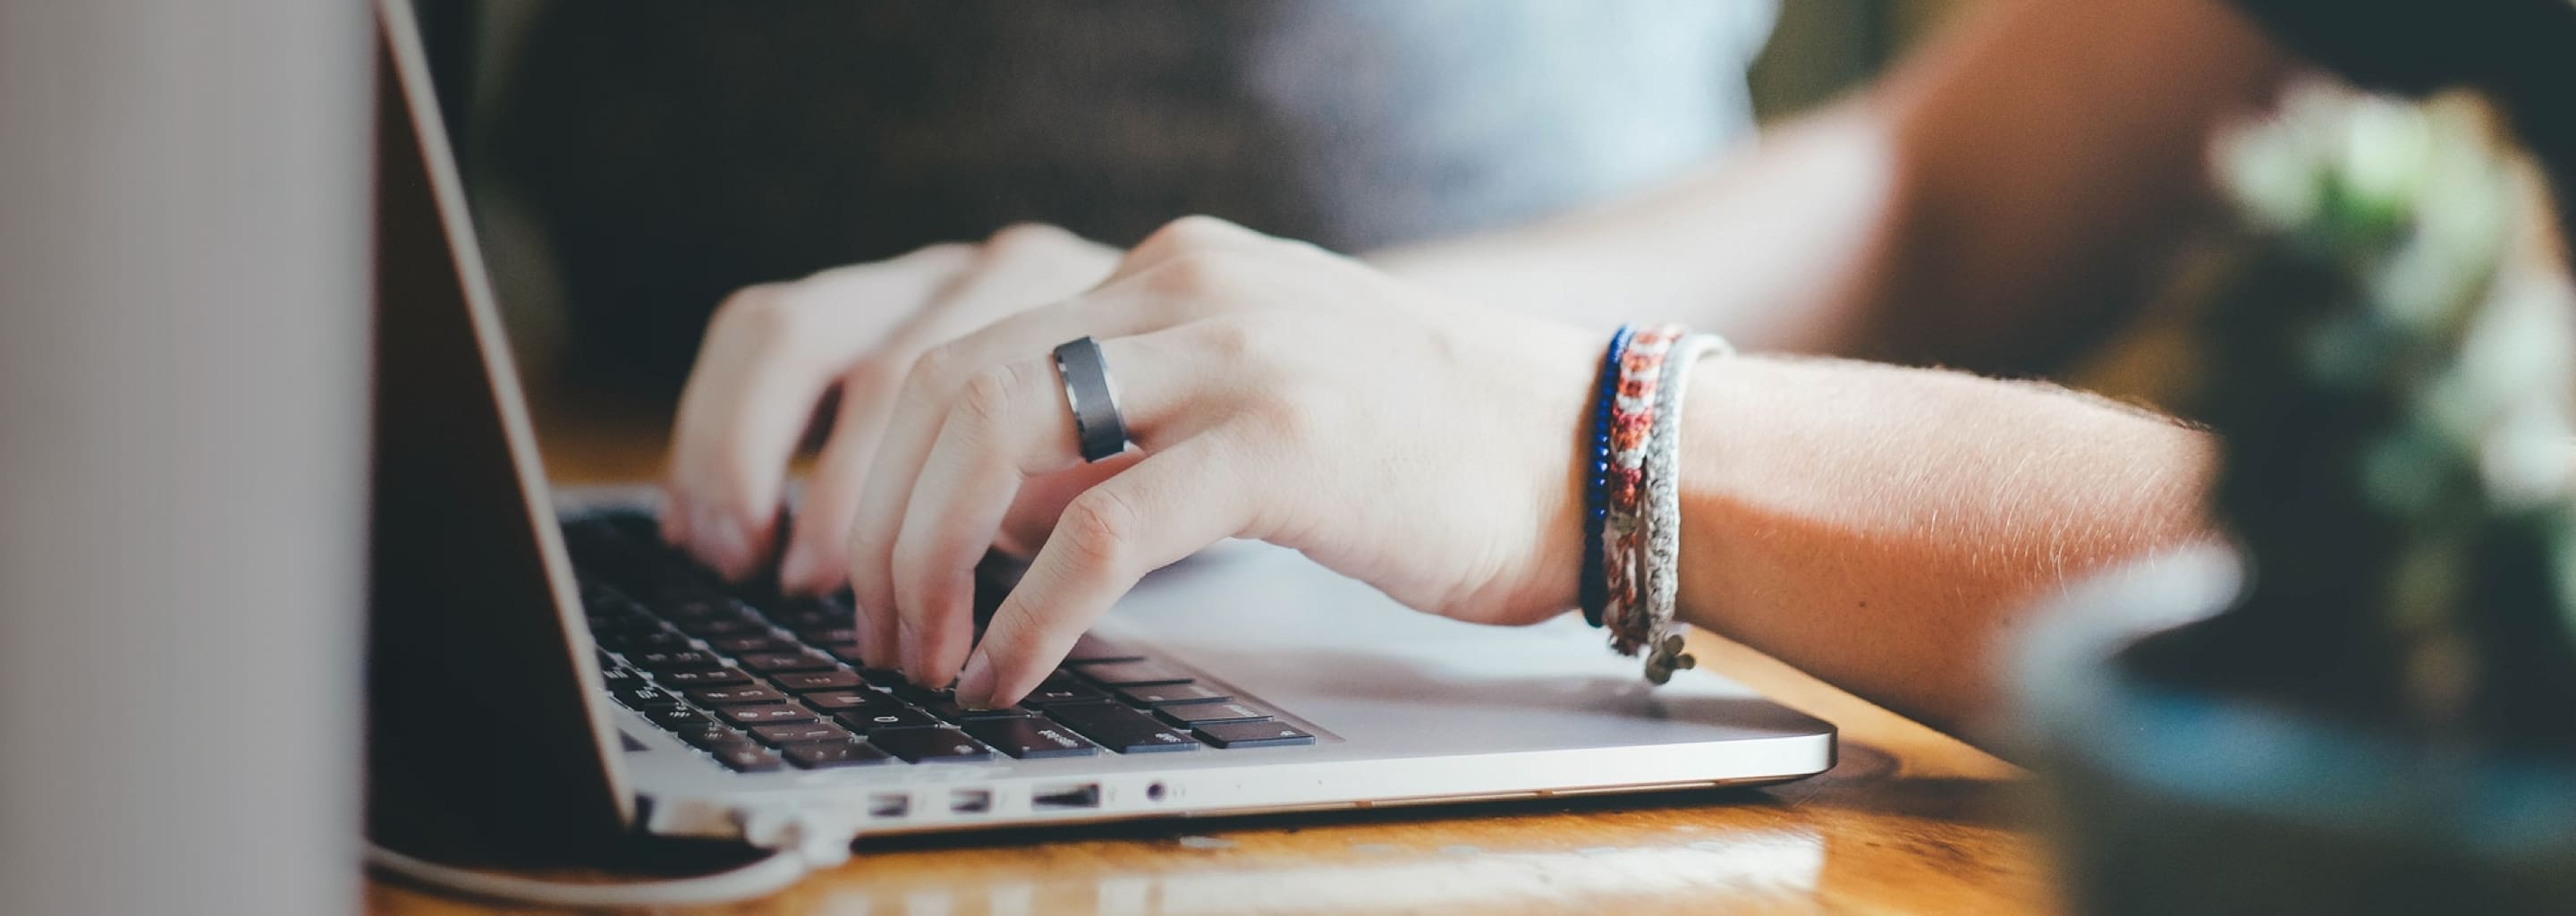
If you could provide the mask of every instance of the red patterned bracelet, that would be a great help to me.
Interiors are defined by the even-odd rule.
[[[1687,330],[1679,324],[1649,326],[1636,332],[1621,359],[1612,407],[1608,485],[1609,492],[1604,555],[1607,600],[1603,619],[1614,634],[1624,630],[1618,621],[1637,612],[1643,597],[1641,567],[1645,544],[1642,520],[1644,462],[1656,419],[1657,392],[1667,354]]]

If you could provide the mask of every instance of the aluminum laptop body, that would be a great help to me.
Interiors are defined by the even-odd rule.
[[[560,521],[599,512],[650,508],[649,497],[626,491],[549,492],[484,271],[410,11],[402,0],[383,0],[387,53],[380,98],[377,439],[370,654],[371,778],[377,810],[430,807],[481,842],[559,835],[737,838],[764,845],[926,831],[1771,783],[1817,774],[1835,762],[1835,729],[1707,672],[1686,670],[1658,689],[1571,614],[1534,628],[1487,628],[1420,614],[1287,550],[1231,543],[1149,577],[1092,631],[1226,696],[1248,697],[1313,743],[1282,747],[1195,747],[1179,753],[1098,752],[1044,759],[1015,758],[738,772],[608,695],[590,627]]]

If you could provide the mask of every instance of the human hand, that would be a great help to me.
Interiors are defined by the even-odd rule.
[[[1108,281],[1081,296],[1008,318],[928,352],[915,362],[867,475],[851,535],[849,565],[869,665],[900,668],[917,684],[958,684],[960,700],[981,706],[1014,703],[1046,676],[1080,634],[1145,573],[1229,536],[1288,545],[1419,610],[1477,622],[1519,624],[1543,621],[1573,604],[1580,560],[1581,433],[1601,343],[1584,331],[1449,301],[1345,258],[1201,217],[1168,225],[1128,255]],[[1086,334],[1100,340],[1139,458],[1073,498],[973,650],[972,571],[1026,480],[1083,466],[1051,348]]]
[[[777,577],[790,593],[826,592],[844,582],[847,526],[898,388],[919,353],[1004,316],[1078,293],[1110,273],[1119,252],[1046,225],[1020,225],[1003,229],[981,244],[937,244],[890,260],[830,269],[804,279],[749,287],[734,294],[717,310],[680,401],[665,484],[664,538],[726,577],[738,581],[755,575],[787,536]],[[786,470],[820,402],[836,387],[841,394],[836,417],[807,484],[801,509],[785,533],[777,525]],[[1059,506],[1069,485],[1047,491]],[[1043,505],[1021,514],[1053,519]]]

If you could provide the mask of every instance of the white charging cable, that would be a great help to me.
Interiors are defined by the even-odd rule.
[[[628,908],[705,906],[765,897],[793,885],[815,869],[835,867],[849,859],[849,844],[856,832],[848,818],[810,809],[802,812],[753,812],[741,817],[746,839],[772,850],[766,858],[728,871],[688,878],[616,883],[582,883],[529,878],[439,864],[400,853],[370,841],[365,844],[365,864],[377,871],[431,888],[488,900],[577,908]]]

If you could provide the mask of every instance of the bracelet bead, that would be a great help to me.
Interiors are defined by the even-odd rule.
[[[1608,589],[1604,571],[1604,531],[1609,511],[1607,490],[1612,467],[1612,424],[1621,368],[1635,330],[1632,325],[1623,325],[1615,331],[1609,343],[1597,381],[1590,448],[1591,461],[1587,480],[1584,549],[1579,586],[1579,604],[1587,622],[1594,627],[1602,627]]]

